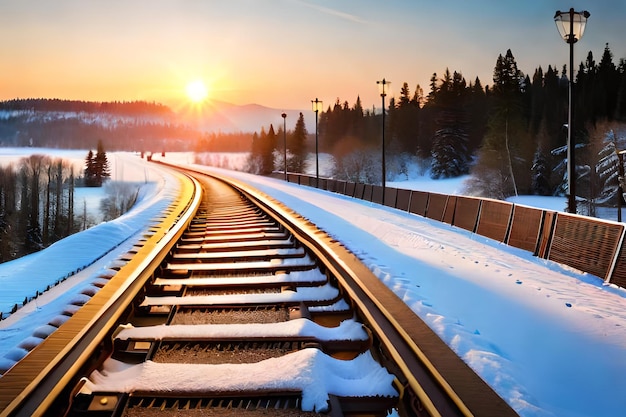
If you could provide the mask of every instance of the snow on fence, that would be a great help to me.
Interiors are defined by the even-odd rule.
[[[609,283],[626,288],[626,245],[624,241],[625,231],[624,224],[582,216],[525,206],[491,199],[449,195],[430,192],[385,187],[384,194],[381,186],[321,178],[318,182],[314,176],[290,173],[287,178],[289,182],[316,187],[338,193],[395,208],[462,228],[476,234],[531,252],[536,256],[570,266],[598,277]]]

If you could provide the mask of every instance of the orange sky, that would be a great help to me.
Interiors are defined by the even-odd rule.
[[[289,0],[167,1],[0,0],[0,100],[37,97],[107,101],[118,100],[146,100],[164,103],[174,107],[185,105],[185,84],[198,78],[203,79],[212,91],[212,98],[238,104],[256,103],[280,109],[310,109],[310,100],[318,98],[328,106],[338,98],[353,104],[359,94],[365,107],[380,106],[376,81],[384,77],[392,82],[392,94],[397,94],[403,82],[408,82],[411,93],[419,82],[426,94],[432,72],[442,74],[447,67],[461,72],[469,82],[478,76],[484,85],[489,84],[497,56],[511,48],[521,70],[531,74],[537,66],[555,65],[560,69],[568,60],[568,47],[558,36],[553,20],[554,10],[589,9],[591,15],[585,36],[576,46],[576,62],[580,62],[591,49],[599,62],[605,43],[609,42],[617,63],[626,53],[625,5],[623,1],[605,0],[596,5],[585,1],[537,0],[510,2],[451,0],[436,2],[421,0],[372,1],[368,0],[318,1]]]

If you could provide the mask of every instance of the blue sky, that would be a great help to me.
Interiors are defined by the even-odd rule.
[[[183,100],[185,84],[196,79],[205,80],[212,98],[238,104],[257,103],[277,108],[310,108],[310,100],[317,97],[327,105],[338,99],[353,104],[359,94],[365,107],[381,105],[375,80],[385,78],[392,82],[392,94],[397,94],[403,82],[407,82],[412,92],[419,83],[427,94],[429,79],[433,73],[442,74],[446,67],[461,72],[469,82],[478,76],[483,84],[490,84],[497,56],[511,49],[522,71],[532,74],[536,67],[552,65],[560,69],[568,62],[568,46],[559,37],[553,18],[555,10],[588,10],[591,14],[584,37],[575,47],[575,63],[581,62],[590,49],[598,61],[608,41],[616,62],[626,55],[626,2],[611,0],[593,1],[529,0],[521,1],[471,0],[413,1],[329,0],[256,0],[154,1],[0,0],[0,33],[4,41],[0,45],[0,99],[43,97],[94,100],[153,100],[175,106]]]

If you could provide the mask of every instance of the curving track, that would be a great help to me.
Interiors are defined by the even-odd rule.
[[[51,416],[238,415],[325,415],[384,416],[393,410],[400,415],[441,415],[514,416],[514,411],[474,374],[436,335],[354,257],[339,244],[284,207],[241,185],[195,173],[203,192],[198,204],[190,203],[188,211],[176,210],[162,224],[163,238],[148,239],[144,248],[83,309],[0,379],[0,416],[47,415]],[[193,201],[191,190],[184,201]]]

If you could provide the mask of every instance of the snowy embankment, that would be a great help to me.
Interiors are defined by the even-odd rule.
[[[119,259],[135,245],[154,221],[177,197],[179,190],[178,180],[169,173],[154,164],[149,164],[133,154],[116,154],[113,159],[113,170],[124,170],[129,178],[136,182],[138,177],[146,180],[139,190],[137,202],[129,212],[115,220],[103,223],[59,241],[44,250],[7,263],[0,264],[0,308],[5,318],[18,302],[20,307],[17,311],[0,322],[0,370],[6,369],[22,357],[39,341],[55,328],[49,323],[61,324],[68,318],[63,313],[85,303],[114,272],[113,268],[120,265]],[[21,307],[23,300],[32,298],[33,301]]]
[[[524,417],[567,416],[621,416],[626,408],[626,315],[626,291],[605,285],[601,279],[533,256],[525,252],[448,225],[386,207],[328,192],[237,172],[215,170],[237,177],[286,204],[314,223],[319,225],[352,251],[508,402]],[[412,182],[394,183],[398,188],[414,188],[446,193],[459,193],[460,189],[449,189],[457,183],[429,182],[413,187]],[[15,315],[43,325],[48,321],[42,316],[44,295],[38,299],[39,306],[29,304]],[[14,345],[4,340],[19,329],[22,324],[7,326],[0,321],[0,356]],[[564,200],[560,199],[553,209],[562,210]],[[39,265],[30,275],[46,268]],[[172,154],[164,159],[175,162]],[[554,200],[543,199],[544,204]],[[97,269],[90,276],[97,276]]]
[[[566,416],[613,416],[622,414],[626,406],[626,331],[626,290],[603,284],[601,279],[546,260],[534,257],[529,253],[442,223],[386,207],[317,189],[295,185],[280,180],[212,169],[237,178],[282,202],[325,230],[352,251],[523,417]]]

